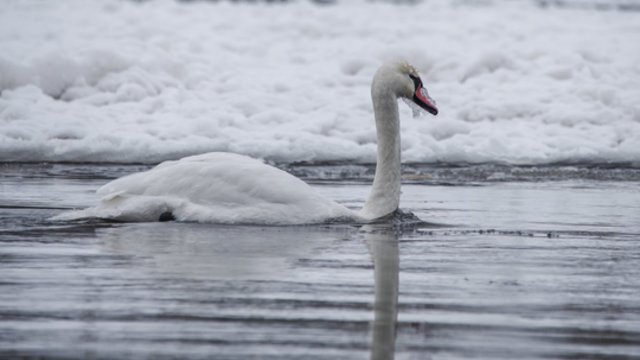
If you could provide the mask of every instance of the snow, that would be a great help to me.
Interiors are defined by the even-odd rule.
[[[63,0],[65,1],[7,1],[0,12],[0,161],[41,161],[134,162],[153,163],[211,151],[227,151],[275,161],[375,161],[375,134],[369,88],[373,73],[385,59],[406,58],[420,71],[431,96],[438,102],[439,115],[413,118],[410,107],[401,105],[404,162],[502,162],[520,164],[543,164],[557,162],[640,162],[640,46],[635,45],[640,35],[640,13],[581,9],[540,8],[524,2],[505,2],[473,6],[452,2],[426,1],[412,6],[352,1],[321,7],[302,1],[281,5],[155,1],[148,2]]]

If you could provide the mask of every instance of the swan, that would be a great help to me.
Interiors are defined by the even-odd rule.
[[[128,222],[165,221],[170,220],[220,223],[293,225],[342,221],[370,222],[398,210],[401,190],[401,149],[399,125],[398,99],[402,98],[417,105],[422,109],[434,115],[438,113],[434,100],[429,96],[419,75],[413,66],[404,61],[394,61],[383,64],[374,75],[371,90],[377,134],[377,164],[372,188],[363,208],[357,212],[321,196],[308,184],[286,172],[255,159],[232,153],[215,152],[187,157],[174,161],[166,161],[147,171],[128,175],[108,183],[96,191],[101,200],[97,206],[58,215],[54,220],[75,220],[85,218],[97,218]]]

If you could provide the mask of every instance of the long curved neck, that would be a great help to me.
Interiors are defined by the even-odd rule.
[[[372,90],[372,95],[378,142],[376,170],[372,189],[361,213],[368,219],[375,219],[389,214],[397,209],[399,205],[401,189],[401,145],[397,96],[386,87],[381,88],[374,86]]]

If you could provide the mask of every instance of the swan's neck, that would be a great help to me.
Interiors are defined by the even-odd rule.
[[[378,144],[376,170],[372,189],[361,213],[365,217],[369,219],[375,219],[386,215],[396,210],[399,205],[401,190],[401,143],[400,139],[398,105],[397,96],[391,92],[374,88],[372,92]]]

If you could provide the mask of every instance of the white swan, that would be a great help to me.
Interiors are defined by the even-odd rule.
[[[311,187],[299,179],[281,170],[249,157],[228,153],[209,153],[165,162],[150,170],[126,176],[108,183],[96,192],[102,199],[98,206],[57,216],[55,220],[65,220],[94,217],[124,221],[147,221],[170,220],[225,223],[277,224],[300,224],[319,223],[342,219],[349,221],[367,222],[392,213],[399,207],[401,172],[401,152],[397,98],[406,98],[434,115],[438,114],[435,103],[428,95],[416,70],[405,62],[392,62],[382,65],[374,76],[371,89],[378,139],[377,164],[372,190],[362,210],[354,211],[321,196]]]

